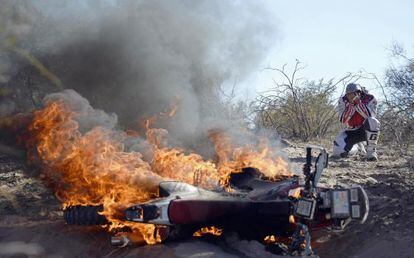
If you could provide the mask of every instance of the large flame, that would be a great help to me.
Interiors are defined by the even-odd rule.
[[[143,158],[143,153],[125,151],[123,142],[128,137],[140,137],[132,131],[124,132],[97,126],[86,132],[81,133],[77,119],[81,114],[73,110],[62,100],[50,100],[45,103],[44,108],[34,112],[34,118],[29,129],[31,138],[28,142],[29,155],[33,158],[39,160],[43,166],[43,178],[53,189],[64,207],[72,205],[103,205],[104,209],[102,213],[111,223],[109,230],[126,226],[141,235],[147,243],[156,243],[158,239],[154,238],[154,226],[136,223],[131,223],[121,220],[122,210],[131,205],[149,200],[157,196],[157,187],[160,181],[168,179],[178,180],[212,189],[226,185],[230,172],[238,172],[244,167],[250,166],[258,168],[269,178],[276,179],[281,176],[290,176],[291,173],[286,162],[280,157],[275,157],[275,153],[268,146],[267,142],[263,141],[256,145],[234,146],[229,136],[219,131],[211,132],[210,138],[215,145],[217,159],[213,160],[205,160],[200,154],[190,153],[182,149],[169,147],[167,142],[168,134],[167,130],[151,127],[155,122],[154,118],[146,121],[146,141],[151,158],[147,160]],[[170,112],[162,113],[171,116],[177,109],[173,108]]]

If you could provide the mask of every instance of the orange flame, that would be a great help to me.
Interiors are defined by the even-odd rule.
[[[277,241],[277,240],[276,236],[272,235],[268,235],[270,236],[266,236],[264,239],[264,241],[267,245],[268,244],[276,243]]]
[[[269,147],[269,142],[265,139],[260,139],[258,146],[246,145],[239,147],[234,147],[229,136],[220,131],[215,130],[210,132],[210,138],[215,145],[216,153],[218,157],[218,169],[222,182],[227,183],[230,173],[235,172],[241,172],[241,169],[247,167],[254,167],[260,170],[265,176],[271,180],[277,180],[285,176],[292,176],[292,172],[290,170],[286,161],[276,153],[273,149]]]
[[[129,206],[146,201],[157,196],[157,186],[162,180],[171,179],[178,180],[210,189],[225,185],[231,172],[239,172],[244,167],[251,166],[257,168],[270,178],[276,180],[281,176],[290,176],[291,174],[286,162],[281,157],[275,157],[273,152],[264,141],[254,148],[250,146],[234,147],[228,135],[217,131],[211,133],[210,138],[215,144],[218,161],[206,160],[197,153],[188,153],[184,150],[177,148],[169,148],[167,143],[168,133],[165,129],[149,128],[153,122],[147,121],[147,140],[152,156],[151,161],[145,161],[141,153],[137,152],[126,152],[122,141],[128,137],[139,137],[133,133],[111,130],[101,127],[95,127],[83,134],[79,129],[79,125],[76,119],[80,114],[71,110],[69,106],[62,101],[48,101],[43,109],[34,112],[34,118],[29,128],[31,137],[27,144],[30,158],[40,160],[43,165],[43,178],[54,190],[58,198],[63,204],[64,208],[71,205],[103,205],[104,209],[102,213],[110,222],[109,230],[127,226],[142,237],[147,243],[151,244],[161,241],[154,237],[155,226],[122,221],[122,211]],[[173,111],[165,112],[168,116],[172,115],[178,110],[174,107]]]
[[[221,236],[223,232],[223,230],[214,226],[209,226],[211,227],[204,227],[194,233],[193,236],[198,237],[200,237],[204,235],[208,234],[216,236]]]

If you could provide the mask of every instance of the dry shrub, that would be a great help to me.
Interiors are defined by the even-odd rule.
[[[345,84],[355,79],[360,75],[348,74],[337,81],[332,80],[325,81],[321,79],[317,81],[311,81],[301,78],[297,78],[298,72],[304,68],[298,60],[292,73],[288,74],[285,70],[285,65],[282,69],[274,68],[269,69],[276,71],[282,75],[283,81],[280,83],[275,81],[274,87],[270,90],[260,95],[256,107],[256,126],[260,128],[266,128],[277,132],[281,137],[306,141],[317,138],[323,138],[332,137],[339,129],[340,125],[338,116],[336,110],[337,101],[334,97],[335,90],[340,83]]]

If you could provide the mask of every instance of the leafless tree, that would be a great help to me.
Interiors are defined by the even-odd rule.
[[[336,102],[333,96],[336,89],[341,85],[345,86],[348,82],[358,80],[362,75],[349,73],[339,79],[334,81],[333,79],[326,81],[322,79],[318,81],[310,81],[305,79],[298,74],[306,67],[297,59],[293,69],[289,74],[285,65],[280,68],[266,68],[275,71],[281,75],[282,79],[281,81],[274,80],[274,86],[268,91],[261,94],[257,100],[256,109],[257,115],[255,124],[259,127],[263,127],[274,130],[283,137],[290,138],[296,138],[305,141],[307,141],[313,138],[325,137],[334,130],[337,124]]]
[[[399,65],[395,65],[391,63],[385,74],[386,80],[384,86],[378,82],[383,90],[386,100],[382,107],[381,114],[383,137],[384,141],[390,144],[396,145],[404,149],[405,149],[413,145],[414,141],[414,136],[412,132],[414,129],[414,59],[407,57],[404,50],[399,44],[394,43],[391,50],[392,55]]]

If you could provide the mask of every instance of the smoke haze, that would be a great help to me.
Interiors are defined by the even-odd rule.
[[[211,128],[228,128],[234,124],[226,115],[220,101],[220,87],[236,80],[240,81],[247,77],[251,71],[261,63],[267,52],[276,42],[278,32],[274,17],[267,12],[264,4],[257,1],[108,1],[52,1],[48,0],[32,1],[2,1],[1,5],[9,8],[3,8],[1,22],[8,29],[2,33],[0,40],[4,41],[12,36],[16,38],[15,46],[25,49],[38,58],[60,79],[65,88],[72,88],[88,99],[92,106],[117,114],[119,122],[125,127],[136,127],[141,119],[163,111],[178,99],[179,107],[176,116],[167,126],[168,131],[176,137],[177,142],[185,143],[202,135]],[[4,82],[13,83],[28,66],[13,52],[2,51],[0,70]]]

